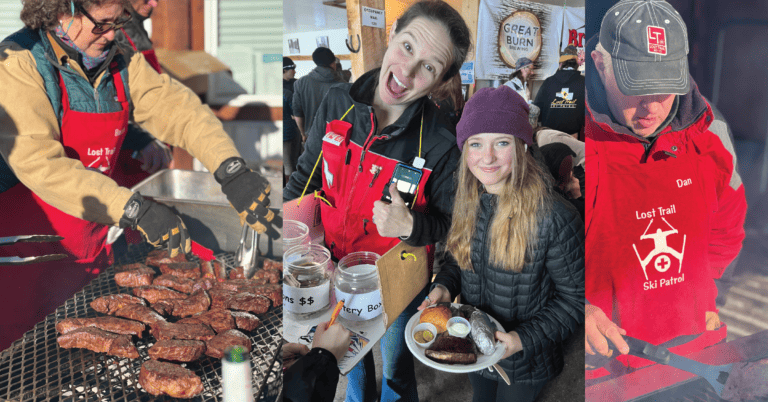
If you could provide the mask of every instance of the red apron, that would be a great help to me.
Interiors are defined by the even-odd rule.
[[[0,267],[5,288],[0,297],[0,350],[6,349],[11,343],[84,286],[112,262],[111,248],[105,244],[108,227],[71,216],[46,203],[21,183],[0,195],[0,204],[13,207],[13,214],[5,215],[0,226],[0,236],[31,234],[57,234],[65,237],[61,242],[41,243],[24,243],[0,247],[0,256],[35,256],[58,253],[69,254],[67,259],[52,262],[11,267]],[[62,94],[63,117],[61,123],[61,141],[68,158],[80,160],[86,168],[111,176],[127,128],[129,113],[129,105],[117,63],[113,62],[109,68],[116,87],[117,99],[121,104],[123,111],[108,113],[88,113],[71,110],[67,91],[61,76],[59,83]]]
[[[401,161],[368,151],[373,144],[385,136],[375,136],[373,126],[363,147],[349,140],[353,127],[347,122],[335,120],[327,124],[322,146],[323,156],[317,169],[322,169],[323,189],[326,198],[331,205],[321,202],[321,215],[325,232],[325,242],[335,258],[340,259],[354,251],[370,251],[382,255],[398,244],[401,239],[381,236],[372,220],[374,202],[381,199],[384,188],[388,185],[396,166]],[[431,173],[431,169],[423,168],[414,203],[413,209],[420,212],[424,211],[428,201],[424,193],[424,188]],[[428,246],[427,250],[430,257],[430,270],[431,266],[433,246]],[[345,134],[346,129],[351,131]]]
[[[714,331],[705,331],[705,311],[716,311],[715,302],[717,291],[708,259],[708,242],[710,230],[710,211],[713,207],[706,195],[706,179],[700,169],[694,143],[688,140],[685,149],[663,161],[637,164],[637,153],[625,155],[606,147],[606,142],[594,141],[598,157],[599,180],[591,227],[586,240],[586,297],[589,302],[601,308],[611,320],[627,331],[628,335],[659,345],[679,336],[702,334],[689,342],[669,349],[674,353],[688,354],[723,340],[726,334],[725,325]],[[623,356],[618,359],[633,368],[649,365],[650,361],[630,356]],[[587,371],[587,380],[607,374],[605,369]]]

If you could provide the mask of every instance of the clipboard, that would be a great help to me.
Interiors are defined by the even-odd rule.
[[[397,318],[429,282],[428,271],[428,257],[425,247],[413,247],[400,242],[375,262],[378,269],[382,299],[384,307],[386,329]]]

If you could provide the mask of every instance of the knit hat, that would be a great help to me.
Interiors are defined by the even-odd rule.
[[[570,147],[562,143],[551,143],[540,148],[541,153],[550,172],[559,184],[563,184],[568,180],[573,169],[573,159],[576,155]]]
[[[530,59],[529,59],[525,57],[520,57],[516,62],[515,68],[515,72],[520,71],[523,67],[534,64],[533,63]]]
[[[294,62],[291,58],[287,57],[283,57],[283,70],[289,70],[297,68]]]
[[[533,130],[528,120],[529,114],[529,107],[526,101],[515,91],[506,85],[502,85],[498,88],[483,88],[476,92],[467,102],[464,108],[462,116],[457,126],[457,143],[460,150],[467,139],[475,134],[490,133],[510,134],[519,138],[529,145],[533,145]]]
[[[312,53],[312,58],[314,62],[317,66],[321,66],[326,67],[335,62],[336,58],[334,54],[330,49],[323,47],[319,47]]]

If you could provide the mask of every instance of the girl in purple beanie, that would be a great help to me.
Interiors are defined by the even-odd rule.
[[[468,374],[474,390],[473,401],[533,401],[547,382],[561,372],[564,364],[562,344],[584,320],[584,225],[577,211],[564,199],[553,192],[548,174],[534,158],[529,149],[533,144],[531,127],[528,123],[528,104],[508,86],[481,89],[466,104],[462,118],[457,127],[457,143],[462,152],[452,223],[447,241],[448,253],[445,264],[435,278],[428,298],[432,303],[451,301],[460,293],[463,303],[474,306],[497,319],[504,328],[496,332],[497,348],[505,348],[504,356],[499,363],[511,380],[511,385],[506,385],[496,372],[485,370]]]

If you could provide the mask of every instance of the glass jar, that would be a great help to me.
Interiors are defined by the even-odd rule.
[[[329,267],[332,263],[330,251],[321,245],[299,245],[287,250],[284,255],[283,305],[286,312],[292,314],[294,319],[306,319],[315,317],[322,314],[330,306],[330,282]]]
[[[357,322],[365,322],[377,318],[383,310],[378,272],[375,262],[381,257],[377,254],[372,252],[355,252],[349,254],[341,259],[338,264],[334,277],[335,296],[336,300],[345,300],[344,305],[339,316],[342,320]]]
[[[283,225],[282,237],[283,243],[283,250],[288,250],[296,246],[310,243],[309,234],[309,229],[306,224],[295,220],[284,220]]]

